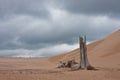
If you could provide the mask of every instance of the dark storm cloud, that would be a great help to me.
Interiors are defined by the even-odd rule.
[[[71,45],[79,41],[78,40],[79,35],[84,36],[82,35],[86,35],[88,39],[88,41],[91,41],[96,40],[103,37],[105,35],[118,28],[120,28],[116,25],[119,25],[119,21],[109,20],[109,18],[105,18],[105,19],[100,17],[96,18],[92,17],[91,18],[84,16],[75,15],[67,13],[67,18],[65,13],[63,17],[60,16],[57,16],[61,18],[61,19],[45,20],[37,19],[33,17],[29,16],[22,16],[12,17],[14,18],[3,22],[1,22],[0,37],[1,37],[0,41],[1,45],[0,44],[0,49],[9,49],[7,50],[14,49],[27,49],[31,50],[37,49],[44,48],[48,46],[52,46],[58,44],[69,44]],[[107,26],[109,26],[109,30],[108,28]],[[61,14],[63,15],[62,12]],[[69,16],[74,16],[72,17]]]
[[[87,41],[89,42],[94,41],[100,39],[104,37],[113,31],[119,29],[120,23],[120,19],[113,19],[109,17],[112,13],[112,16],[116,16],[119,12],[118,8],[118,4],[115,0],[114,2],[110,1],[108,5],[107,0],[87,0],[89,1],[83,0],[68,0],[70,1],[64,0],[0,0],[0,56],[18,56],[16,57],[23,56],[27,57],[32,56],[44,56],[53,55],[57,53],[62,53],[78,47],[77,42],[78,44],[78,37],[81,36],[86,35],[87,37]],[[117,5],[112,5],[115,4]]]
[[[120,18],[120,7],[119,9],[120,5],[120,0],[68,0],[70,1],[66,0],[58,0],[58,4],[60,5],[60,7],[73,13],[78,13],[79,15],[79,13],[83,14],[92,15],[106,15],[110,16],[115,17],[119,16]],[[61,4],[59,4],[60,2]]]
[[[18,15],[30,15],[36,17],[34,16],[38,17],[43,18],[43,19],[49,17],[48,12],[48,10],[46,8],[45,1],[43,0],[33,0],[35,1],[31,0],[0,0],[0,17],[4,19],[5,18],[7,18],[11,16]]]

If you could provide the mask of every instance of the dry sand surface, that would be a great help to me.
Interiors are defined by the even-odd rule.
[[[60,61],[64,61],[75,57],[76,61],[79,61],[79,49],[77,49],[67,53],[59,55],[49,58],[0,58],[0,80],[120,80],[120,29],[109,36],[99,41],[92,43],[87,46],[88,48],[88,59],[89,57],[90,64],[96,68],[96,70],[82,70],[72,71],[69,69],[59,69],[55,68],[56,64]]]

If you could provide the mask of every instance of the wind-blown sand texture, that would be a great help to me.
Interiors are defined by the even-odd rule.
[[[60,61],[64,61],[69,59],[74,58],[79,62],[79,49],[77,49],[67,53],[55,56],[48,58],[0,58],[0,80],[120,80],[120,29],[109,36],[103,39],[90,44],[87,46],[88,50],[88,57],[90,64],[96,68],[96,70],[82,70],[72,71],[69,69],[59,69],[55,68],[56,64]]]

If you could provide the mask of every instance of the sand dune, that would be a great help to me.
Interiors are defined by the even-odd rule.
[[[55,67],[57,62],[58,63],[60,61],[64,61],[69,59],[74,58],[79,62],[79,48],[74,50],[70,52],[55,56],[48,58],[0,58],[0,80],[120,80],[120,30],[118,30],[107,37],[103,39],[90,44],[87,46],[88,50],[88,57],[91,64],[92,65],[97,69],[95,70],[84,70],[72,71],[69,69],[56,69]]]
[[[105,65],[111,66],[116,63],[114,66],[119,67],[119,65],[116,65],[119,64],[120,64],[119,60],[120,54],[120,30],[117,31],[113,33],[107,37],[103,39],[90,44],[87,46],[88,50],[88,57],[91,63],[95,64],[98,63],[99,65],[99,61],[101,63],[105,62],[103,63],[108,63]],[[79,48],[77,49],[72,51],[64,54],[55,56],[50,59],[53,61],[57,61],[55,62],[67,60],[73,58],[75,58],[78,62],[79,60]],[[112,65],[107,65],[110,63]]]

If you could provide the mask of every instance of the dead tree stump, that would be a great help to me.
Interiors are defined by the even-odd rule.
[[[80,67],[81,69],[85,69],[90,70],[94,68],[89,64],[87,56],[87,52],[86,41],[86,36],[82,37],[79,37],[79,41],[80,49]]]

